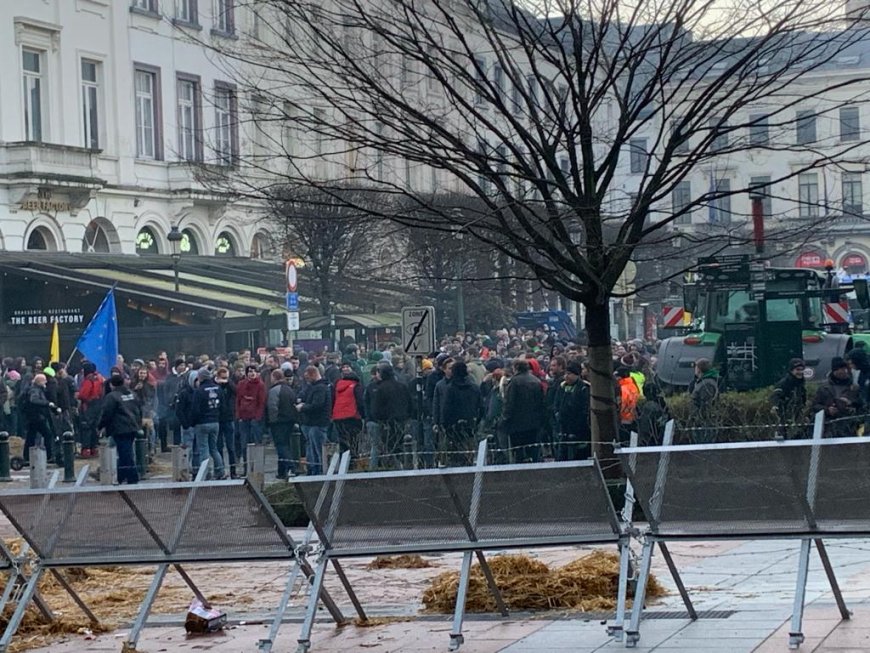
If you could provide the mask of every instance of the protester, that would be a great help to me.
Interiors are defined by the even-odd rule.
[[[301,397],[297,397],[297,407],[300,417],[301,430],[305,439],[306,451],[307,475],[319,475],[323,473],[322,457],[323,447],[326,442],[328,429],[330,425],[332,399],[330,387],[326,380],[322,378],[320,371],[316,366],[310,365],[305,369],[304,376],[305,384],[304,393]]]
[[[134,393],[125,384],[125,378],[120,374],[114,374],[109,380],[112,390],[105,397],[97,427],[106,429],[106,435],[114,440],[117,449],[118,461],[117,475],[119,484],[138,484],[139,478],[133,448],[135,439],[142,423],[141,406]]]
[[[301,449],[299,439],[294,430],[298,415],[296,404],[296,395],[291,386],[289,379],[281,369],[272,370],[271,385],[267,398],[267,418],[276,450],[278,460],[277,479],[285,479],[290,475],[296,475],[301,455]]]

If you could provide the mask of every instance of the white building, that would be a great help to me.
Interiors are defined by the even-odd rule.
[[[10,250],[96,251],[121,253],[170,252],[166,236],[175,224],[185,236],[181,247],[186,253],[271,256],[271,240],[256,205],[233,204],[198,182],[190,162],[231,167],[250,144],[237,118],[241,99],[200,40],[234,39],[244,19],[229,0],[6,0],[0,6],[0,133],[0,248]]]

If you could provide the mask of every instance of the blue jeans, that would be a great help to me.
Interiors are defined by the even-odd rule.
[[[195,429],[196,435],[196,447],[199,456],[200,462],[206,460],[211,456],[214,466],[214,478],[222,478],[224,474],[223,460],[217,447],[217,443],[219,432],[219,423],[215,422],[196,425]]]
[[[302,425],[301,428],[306,441],[306,466],[308,475],[322,475],[322,452],[327,436],[327,427]]]
[[[262,444],[263,440],[261,421],[257,420],[238,420],[238,427],[239,445],[238,458],[247,461],[247,445],[252,443],[257,444]]]
[[[379,463],[379,454],[381,446],[381,428],[379,423],[372,421],[367,421],[365,425],[370,447],[370,455],[368,468],[371,470],[376,470]]]
[[[198,469],[199,463],[199,452],[196,446],[195,427],[181,427],[181,436],[180,441],[181,445],[187,448],[189,452],[189,458],[194,476]]]
[[[116,447],[118,459],[118,466],[117,471],[119,484],[126,482],[128,485],[137,484],[139,480],[138,471],[135,460],[133,445],[136,435],[132,433],[113,435]]]

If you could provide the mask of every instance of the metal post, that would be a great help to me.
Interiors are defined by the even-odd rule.
[[[172,445],[172,477],[174,482],[185,482],[190,481],[190,451],[186,445]]]
[[[18,600],[16,607],[8,622],[5,630],[0,640],[0,653],[7,651],[12,638],[23,618],[30,601],[33,597],[37,590],[38,583],[44,571],[42,567],[37,564],[21,595]]]
[[[789,636],[789,649],[797,649],[804,640],[804,636],[802,632],[802,620],[804,607],[809,560],[811,541],[808,539],[802,539],[800,549],[798,570],[791,622]]]
[[[638,576],[637,583],[629,626],[625,631],[625,644],[627,648],[634,648],[640,638],[639,627],[645,599],[645,594],[651,566],[651,562],[654,549],[656,543],[651,539],[648,538],[644,543],[640,571]]]
[[[65,431],[62,436],[62,447],[64,474],[63,483],[73,483],[76,481],[75,470],[75,440],[72,431]]]
[[[9,433],[6,431],[0,431],[0,482],[8,482],[12,481],[10,467],[10,456]]]
[[[402,468],[407,470],[414,469],[414,456],[413,437],[409,432],[403,436],[403,459]]]
[[[137,432],[134,442],[134,450],[137,469],[140,479],[145,479],[147,476],[148,443],[143,430]]]
[[[626,483],[624,504],[622,514],[621,532],[618,546],[620,559],[619,564],[619,572],[616,613],[614,623],[607,627],[607,633],[612,636],[618,641],[622,641],[626,607],[630,566],[630,557],[631,527],[635,500],[633,486],[629,479]],[[631,432],[629,444],[635,448],[638,444],[638,436],[637,432]],[[630,457],[629,466],[633,468],[636,455]]]
[[[168,563],[160,564],[142,603],[139,611],[125,642],[122,647],[122,653],[135,653],[138,639],[141,632],[147,620],[148,615],[169,567]]]
[[[697,620],[698,617],[687,591],[670,553],[668,548],[665,542],[661,541],[658,544],[673,579],[675,583],[686,608],[689,616],[692,621]]]
[[[103,438],[99,444],[99,459],[100,463],[99,474],[99,480],[101,485],[113,485],[117,483],[117,475],[116,448],[110,444],[109,439]]]
[[[246,477],[251,484],[259,490],[264,489],[265,479],[265,446],[252,443],[247,444],[247,464]]]
[[[461,631],[467,595],[472,557],[472,551],[466,551],[463,556],[455,605],[453,626],[450,635],[449,651],[456,651],[464,642],[464,637]]]
[[[47,465],[47,461],[46,450],[41,447],[31,447],[29,455],[30,463],[30,485],[31,489],[40,489],[46,487]]]

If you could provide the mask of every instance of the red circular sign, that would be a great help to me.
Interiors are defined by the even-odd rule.
[[[286,265],[287,291],[292,293],[297,291],[297,269],[295,263],[292,261],[288,261]]]
[[[800,268],[824,268],[825,256],[823,253],[816,251],[808,251],[800,254],[797,259],[795,265]]]
[[[866,273],[868,264],[866,257],[862,254],[853,252],[848,254],[842,259],[841,266],[842,268],[850,270],[855,270]]]

